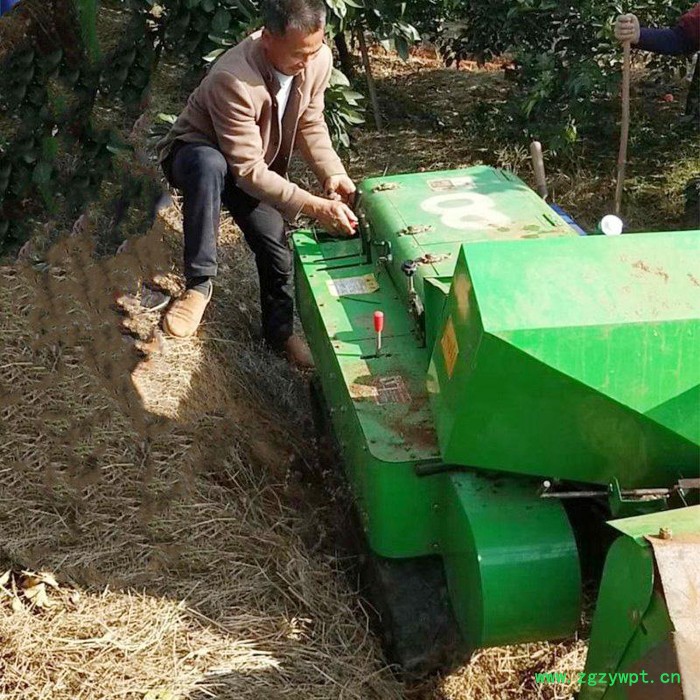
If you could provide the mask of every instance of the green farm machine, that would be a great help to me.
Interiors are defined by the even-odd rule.
[[[581,685],[580,700],[631,698],[700,698],[700,237],[700,230],[617,235],[588,235],[509,172],[480,166],[463,170],[390,176],[363,181],[356,204],[360,232],[353,238],[333,238],[313,229],[294,233],[299,313],[318,367],[317,386],[322,409],[338,445],[366,544],[371,599],[378,609],[390,658],[411,673],[431,671],[484,647],[567,637],[575,631],[581,617],[583,582],[600,580],[586,670],[601,682]],[[638,674],[637,684],[614,682],[620,673]]]

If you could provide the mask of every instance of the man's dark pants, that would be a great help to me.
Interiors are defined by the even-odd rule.
[[[292,256],[282,215],[273,207],[250,196],[236,186],[223,154],[214,146],[176,141],[163,167],[170,184],[181,191],[183,196],[184,258],[184,275],[189,282],[195,278],[214,277],[217,273],[217,244],[221,204],[225,205],[240,228],[255,257],[260,283],[263,337],[274,349],[279,349],[293,332],[293,301]]]

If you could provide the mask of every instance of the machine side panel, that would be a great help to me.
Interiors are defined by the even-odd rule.
[[[517,266],[522,275],[534,274],[539,260],[557,250],[562,266],[586,239],[465,245],[457,266],[445,312],[445,320],[434,346],[428,376],[428,386],[443,459],[451,463],[606,485],[616,477],[626,488],[671,486],[680,478],[694,477],[700,457],[700,446],[675,429],[675,423],[653,418],[645,413],[658,402],[672,401],[697,384],[700,363],[677,364],[678,353],[689,359],[697,354],[695,320],[685,318],[692,314],[679,300],[667,310],[670,320],[622,322],[626,310],[589,308],[571,309],[566,303],[559,314],[552,298],[558,287],[547,293],[547,279],[529,285],[538,292],[527,296],[527,284],[517,292],[507,290],[508,269]],[[505,277],[495,282],[494,260],[503,252],[504,266],[497,271]],[[530,310],[545,297],[551,301],[549,310]],[[523,314],[515,314],[507,303],[509,293],[513,304],[522,307]],[[614,377],[615,368],[628,379],[623,384]],[[700,407],[690,407],[696,416]]]

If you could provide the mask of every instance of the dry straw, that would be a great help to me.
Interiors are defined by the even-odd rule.
[[[385,669],[353,592],[329,556],[306,545],[315,515],[288,494],[290,469],[313,458],[302,383],[280,362],[242,340],[240,307],[229,317],[222,296],[200,339],[182,342],[166,341],[164,353],[136,371],[136,356],[120,335],[112,300],[131,270],[135,278],[152,272],[138,260],[163,260],[162,225],[125,255],[99,260],[92,255],[88,237],[68,239],[51,253],[50,268],[4,267],[0,279],[0,362],[1,428],[0,504],[4,569],[10,571],[0,597],[0,696],[3,700],[129,698],[159,697],[280,698],[400,698],[399,685]],[[22,571],[52,571],[57,586],[26,577]],[[209,342],[208,335],[228,340],[230,344]],[[44,587],[38,603],[33,588]]]

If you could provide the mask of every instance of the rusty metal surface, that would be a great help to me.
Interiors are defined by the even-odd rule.
[[[662,684],[658,682],[662,674],[681,673],[678,662],[678,655],[673,638],[668,638],[655,647],[628,670],[641,674],[645,671],[650,678],[656,681],[652,683],[639,683],[630,685],[627,691],[627,700],[688,700],[688,696],[684,696],[682,686],[678,684]]]
[[[670,619],[675,631],[673,637],[681,679],[684,700],[700,700],[700,534],[684,533],[674,535],[671,530],[655,536],[645,536],[653,550],[661,584]]]

